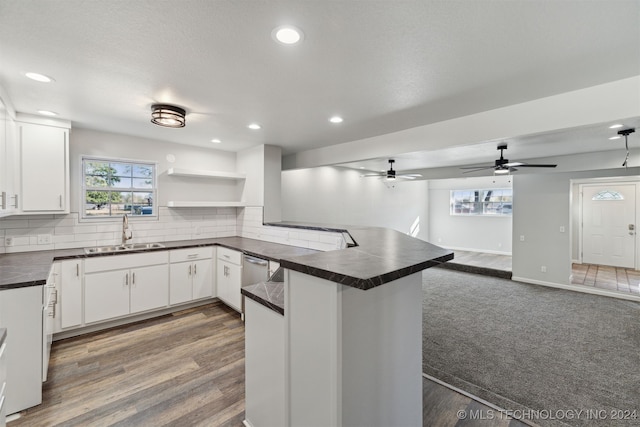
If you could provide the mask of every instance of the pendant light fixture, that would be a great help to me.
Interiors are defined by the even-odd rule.
[[[628,129],[617,131],[618,135],[623,135],[625,139],[626,156],[623,163],[622,164],[623,167],[627,168],[628,166],[628,161],[630,153],[629,148],[627,136],[630,134],[635,132],[635,128],[630,128]]]
[[[152,112],[152,117],[151,122],[160,126],[174,128],[181,128],[186,126],[185,119],[186,112],[183,108],[167,104],[153,104],[151,108]]]

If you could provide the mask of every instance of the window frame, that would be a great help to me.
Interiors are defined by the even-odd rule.
[[[136,215],[128,214],[128,218],[135,221],[144,220],[153,220],[157,221],[159,217],[158,190],[158,162],[154,161],[135,159],[116,158],[112,157],[88,155],[80,155],[80,166],[81,170],[80,177],[81,181],[79,203],[79,222],[94,222],[98,221],[113,222],[122,220],[123,214],[111,214],[104,216],[91,216],[86,214],[86,192],[94,189],[97,191],[130,191],[131,193],[140,192],[151,193],[153,202],[152,205],[152,214]],[[131,188],[120,188],[111,186],[101,187],[95,187],[87,186],[86,179],[86,162],[118,163],[126,164],[132,167],[137,166],[146,166],[151,167],[152,171],[151,175],[152,181],[151,188],[137,188],[132,186]]]
[[[498,188],[484,188],[462,189],[450,190],[449,205],[450,209],[449,216],[476,217],[511,217],[513,210],[513,188],[504,187]],[[486,193],[495,191],[506,191],[510,193],[510,200],[495,201],[487,200],[489,201],[481,200],[491,196]],[[511,205],[510,212],[489,213],[487,207],[494,204]],[[462,194],[474,193],[473,200],[463,200]],[[469,208],[468,212],[456,212],[456,206],[460,205],[460,210],[465,210]],[[457,192],[461,197],[455,198]],[[505,197],[503,194],[501,197]]]

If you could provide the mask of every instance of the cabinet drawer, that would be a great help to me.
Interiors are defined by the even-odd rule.
[[[112,270],[133,268],[143,266],[147,266],[160,264],[168,262],[168,251],[156,251],[158,252],[141,253],[125,255],[121,255],[97,257],[93,257],[85,259],[84,264],[84,269],[85,273],[90,273],[94,272]]]
[[[173,250],[169,252],[169,260],[171,263],[189,261],[200,259],[212,258],[213,254],[212,247],[196,247],[194,248]]]
[[[237,265],[242,265],[242,252],[237,251],[222,247],[217,247],[217,258]]]

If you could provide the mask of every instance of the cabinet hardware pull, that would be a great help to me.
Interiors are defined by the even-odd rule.
[[[17,209],[18,207],[18,194],[16,194],[15,196],[14,194],[14,199],[15,203],[13,207]]]
[[[135,273],[136,272],[132,273],[132,285],[135,285],[135,276],[136,278]]]
[[[192,272],[192,267],[190,264],[188,270],[188,275],[191,276]]]
[[[79,277],[79,263],[77,263],[76,266],[76,276]]]
[[[1,198],[1,209],[5,210],[7,207],[7,193],[3,191],[0,196]]]
[[[129,284],[129,274],[127,273],[126,275],[125,286],[128,286]]]
[[[59,195],[59,207],[62,208],[63,206],[62,199],[62,195]]]
[[[197,257],[199,255],[197,254],[189,254],[187,257],[187,258],[192,259]]]
[[[197,265],[194,265],[193,268],[193,272],[195,276],[197,273]]]

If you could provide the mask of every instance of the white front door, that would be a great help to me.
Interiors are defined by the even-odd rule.
[[[599,185],[595,186],[587,185],[583,186],[582,209],[583,226],[582,235],[582,250],[584,263],[630,268],[635,268],[636,224],[636,184],[619,184],[617,185]]]

